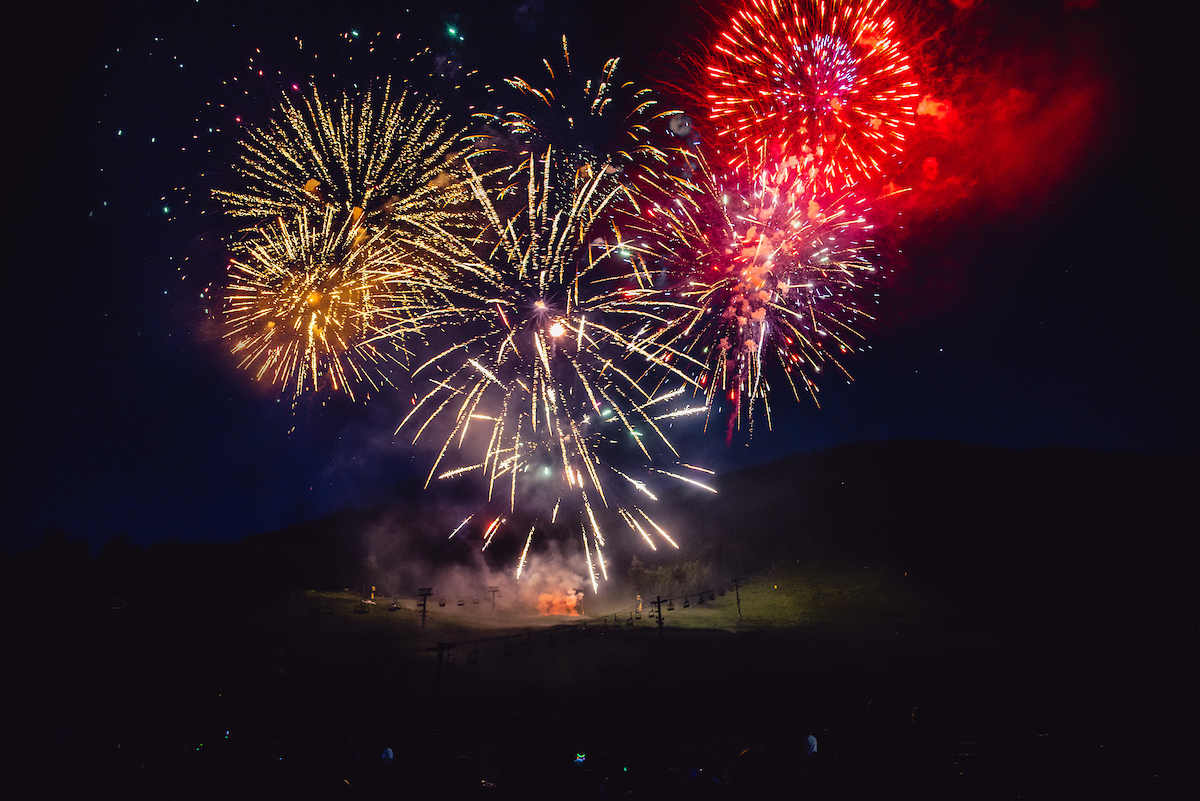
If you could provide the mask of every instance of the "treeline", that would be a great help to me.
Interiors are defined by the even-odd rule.
[[[370,586],[372,560],[364,556],[361,532],[371,521],[371,514],[352,512],[231,543],[200,543],[171,540],[140,547],[121,534],[110,540],[93,559],[85,542],[58,528],[47,531],[39,545],[21,554],[4,556],[0,573],[9,606],[17,605],[27,614],[55,614],[65,621],[96,613],[114,613],[143,622],[164,616],[183,624],[190,618],[210,620],[236,612],[265,599],[284,597],[295,589]]]
[[[630,585],[634,591],[644,598],[659,595],[667,597],[685,595],[709,589],[714,581],[713,573],[708,564],[695,559],[655,565],[648,565],[635,555],[631,560],[628,576]]]

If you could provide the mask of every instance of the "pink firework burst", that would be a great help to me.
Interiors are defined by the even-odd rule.
[[[752,428],[757,409],[763,411],[770,426],[771,396],[781,389],[798,400],[805,393],[817,401],[818,381],[828,365],[848,376],[841,360],[865,341],[861,328],[875,318],[867,309],[875,303],[874,289],[884,270],[867,200],[851,188],[831,192],[807,180],[799,158],[789,158],[715,176],[702,164],[696,181],[678,182],[646,201],[644,212],[649,227],[658,232],[655,244],[666,260],[682,268],[686,276],[675,292],[690,308],[668,335],[673,348],[686,355],[688,365],[699,367],[696,380],[703,390],[710,415],[727,413],[727,437],[742,426]]]

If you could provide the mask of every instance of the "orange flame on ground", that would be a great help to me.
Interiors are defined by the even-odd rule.
[[[537,609],[541,615],[563,615],[576,616],[580,615],[578,604],[582,594],[553,593],[545,592],[538,595]]]

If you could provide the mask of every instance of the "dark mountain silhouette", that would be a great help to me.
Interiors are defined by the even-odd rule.
[[[902,441],[849,445],[810,455],[802,455],[721,477],[719,495],[675,501],[694,526],[693,536],[712,557],[749,571],[771,560],[830,559],[900,567],[931,587],[952,593],[979,611],[1033,619],[1083,613],[1127,614],[1151,592],[1160,608],[1185,600],[1184,549],[1188,526],[1185,501],[1196,474],[1193,457],[1110,454],[1071,449],[1008,450],[948,442]]]
[[[719,476],[717,495],[683,488],[662,499],[655,516],[670,520],[685,546],[682,551],[647,555],[631,542],[609,550],[610,564],[626,565],[635,552],[645,559],[699,559],[744,576],[773,563],[810,559],[893,566],[963,605],[964,613],[986,614],[1026,625],[1057,625],[1074,616],[1128,617],[1144,614],[1146,607],[1191,609],[1185,591],[1186,497],[1195,476],[1192,457],[1112,454],[1066,449],[1009,450],[947,442],[904,441],[843,446]],[[39,595],[45,604],[107,604],[118,597],[132,609],[153,607],[155,598],[194,599],[207,616],[240,608],[256,598],[306,588],[349,588],[364,592],[373,584],[399,584],[405,564],[451,564],[466,557],[460,544],[445,541],[456,520],[440,497],[417,495],[400,505],[354,510],[228,544],[163,542],[142,550],[117,537],[89,564],[84,547],[61,531],[50,532],[39,547],[4,560],[5,584],[13,595]],[[410,593],[415,587],[387,586],[391,592]]]

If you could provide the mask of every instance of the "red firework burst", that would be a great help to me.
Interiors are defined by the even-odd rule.
[[[794,156],[804,163],[811,179],[833,189],[879,175],[901,150],[907,131],[914,125],[919,92],[893,20],[885,13],[885,0],[746,0],[714,43],[706,68],[708,80],[706,97],[722,150],[727,151],[731,167],[755,166],[765,160]]]

